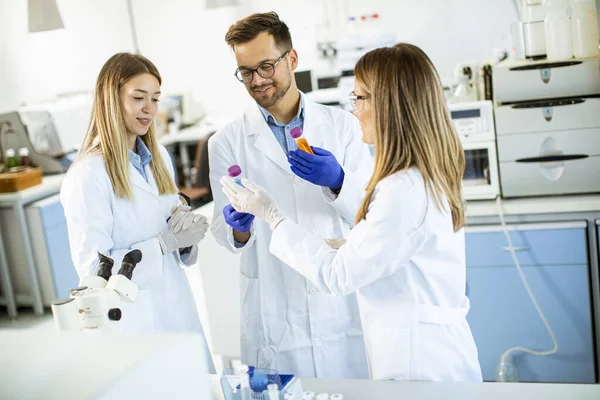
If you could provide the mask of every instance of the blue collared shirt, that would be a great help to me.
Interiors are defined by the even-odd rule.
[[[303,129],[304,115],[304,96],[302,92],[299,92],[300,96],[300,106],[297,115],[287,124],[282,123],[277,121],[269,111],[260,106],[259,107],[269,127],[285,153],[287,157],[288,151],[292,151],[298,149],[296,142],[290,135],[291,130],[296,127]]]
[[[149,163],[152,159],[152,155],[142,139],[138,136],[136,139],[136,146],[137,154],[129,149],[128,151],[129,159],[131,163],[137,171],[141,174],[144,179],[148,182],[148,180],[145,172],[145,168]]]
[[[152,159],[152,155],[142,139],[138,136],[136,139],[136,146],[137,154],[129,149],[128,151],[129,159],[132,164],[137,171],[141,174],[144,179],[148,182],[147,176],[145,172],[145,168],[149,163]],[[179,251],[183,261],[190,256],[184,256],[191,252],[192,246],[191,246]]]

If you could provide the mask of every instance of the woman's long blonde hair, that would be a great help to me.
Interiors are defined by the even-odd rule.
[[[90,155],[101,153],[116,196],[121,198],[134,199],[129,178],[129,161],[127,141],[127,132],[121,98],[121,89],[130,79],[140,74],[148,73],[155,77],[160,85],[162,81],[160,74],[152,62],[140,54],[117,53],[106,62],[101,70],[96,83],[93,107],[89,125],[77,158],[78,161]],[[147,133],[141,138],[148,148],[153,157],[149,164],[160,195],[177,193],[177,189],[161,155],[155,126],[153,121]]]
[[[366,190],[366,195],[356,217],[356,223],[365,219],[376,185],[383,179],[397,172],[409,169],[414,166],[418,168],[424,180],[426,188],[431,194],[438,209],[443,207],[443,195],[447,200],[452,216],[454,232],[464,227],[464,202],[462,196],[462,180],[465,167],[465,155],[460,141],[455,133],[450,120],[439,76],[428,56],[419,48],[413,45],[402,43],[390,48],[382,48],[371,51],[363,56],[358,62],[355,68],[355,77],[358,83],[366,92],[371,102],[375,128],[375,168]]]

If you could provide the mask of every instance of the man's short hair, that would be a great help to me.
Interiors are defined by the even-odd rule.
[[[262,32],[266,32],[274,37],[276,46],[284,52],[293,48],[291,36],[288,26],[283,22],[275,12],[271,11],[266,13],[256,13],[242,19],[231,25],[225,37],[227,44],[233,49],[237,46],[248,42],[254,39]]]

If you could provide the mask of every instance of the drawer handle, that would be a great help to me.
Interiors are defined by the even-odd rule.
[[[529,251],[530,249],[530,247],[524,246],[517,246],[509,247],[511,246],[506,246],[502,248],[505,251],[511,251],[511,249],[516,252],[523,251]]]
[[[517,104],[511,106],[512,109],[520,109],[541,108],[554,107],[572,105],[585,103],[585,99],[562,99],[560,100],[544,100],[532,102],[525,102]]]
[[[534,163],[553,162],[568,161],[575,160],[584,159],[589,157],[589,155],[583,154],[573,154],[569,155],[552,155],[536,157],[524,158],[515,160],[518,163]]]
[[[558,68],[563,67],[567,67],[581,64],[583,61],[562,61],[558,62],[549,62],[522,66],[509,68],[510,71],[521,71],[541,69]]]

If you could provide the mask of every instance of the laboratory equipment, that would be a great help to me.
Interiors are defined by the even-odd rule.
[[[493,100],[492,74],[492,66],[489,64],[485,64],[481,67],[480,74],[481,87],[480,94],[481,100]]]
[[[534,101],[500,106],[496,108],[496,123],[498,138],[498,156],[502,193],[504,197],[516,197],[600,192],[600,112],[600,98],[594,97],[572,98]]]
[[[307,141],[306,138],[302,137],[303,132],[301,128],[299,127],[294,127],[290,132],[290,136],[295,140],[297,145],[299,149],[305,152],[310,154],[314,154],[314,153]]]
[[[0,114],[0,153],[2,149],[15,148],[27,148],[29,152],[29,158],[31,163],[42,168],[44,174],[48,174],[65,173],[72,162],[75,152],[62,152],[52,122],[49,118],[49,115],[44,114],[45,118],[43,123],[34,119],[31,115],[33,113],[23,113],[11,112],[13,113]],[[31,120],[26,126],[23,119],[27,114]],[[36,141],[41,151],[36,150]]]
[[[5,152],[5,163],[6,169],[8,169],[13,168],[18,166],[18,162],[15,156],[15,150],[13,149],[7,149]]]
[[[241,400],[252,400],[252,397],[250,383],[250,378],[248,374],[249,368],[247,365],[241,365],[239,373],[240,384],[240,388],[239,392],[240,394]]]
[[[510,357],[506,359],[501,359],[497,369],[496,376],[496,382],[519,382],[518,370],[513,363]]]
[[[600,92],[600,57],[584,59],[575,59],[559,62],[536,61],[508,59],[497,64],[493,69],[493,90],[496,103],[509,103],[533,100],[596,95]]]
[[[317,395],[316,400],[329,400],[329,394],[327,393],[321,393]]]
[[[513,56],[517,58],[540,59],[546,57],[546,45],[544,25],[544,20],[546,13],[542,0],[523,0],[521,8],[520,20],[511,25],[511,30],[513,49]]]
[[[307,391],[303,393],[302,400],[314,400],[315,398],[315,393],[311,391]]]
[[[453,126],[462,143],[465,154],[466,167],[463,176],[463,197],[468,200],[491,199],[497,197],[500,193],[497,158],[496,153],[496,135],[494,125],[492,101],[477,101],[475,102],[453,103],[448,105]]]
[[[278,400],[284,400],[285,393],[302,393],[301,381],[293,375],[278,374],[277,371],[249,366],[242,366],[243,370],[236,370],[232,368],[226,368],[221,377],[221,385],[225,400],[240,400],[244,398],[243,387],[249,387],[250,398],[254,400],[271,400],[271,395],[276,389],[278,392]],[[247,376],[248,382],[245,381]]]
[[[279,400],[279,392],[278,385],[276,384],[269,384],[268,387],[268,393],[269,399],[267,400]],[[284,396],[284,399],[289,399],[289,396]]]
[[[232,166],[228,168],[228,174],[238,185],[243,186],[242,182],[241,181],[242,177],[241,176],[241,167],[238,165],[232,165]]]
[[[598,17],[595,9],[593,0],[576,0],[572,3],[571,28],[572,44],[574,56],[578,58],[596,57],[600,54],[599,47]]]
[[[458,85],[454,94],[454,101],[458,102],[477,101],[477,92],[473,84],[474,78],[474,72],[470,65],[463,65],[459,64],[455,70],[455,77],[458,81]]]
[[[343,400],[344,398],[344,396],[340,393],[336,393],[338,394],[333,394],[330,396],[330,400]]]
[[[571,37],[571,25],[569,16],[567,14],[567,4],[566,0],[545,0],[544,4],[546,8],[546,16],[544,22],[546,41],[546,49],[547,59],[551,61],[569,59],[573,57],[573,53]]]
[[[23,147],[19,149],[19,165],[25,167],[30,166],[31,162],[29,158],[29,150],[27,147]]]
[[[318,84],[317,77],[314,71],[310,70],[306,70],[302,71],[294,71],[295,81],[296,79],[296,84],[299,90],[306,94],[318,88]]]
[[[534,60],[546,58],[546,49],[544,25],[544,21],[541,21],[529,23],[519,21],[511,24],[511,33],[513,48],[513,57],[521,59],[530,59]]]
[[[70,298],[59,298],[52,303],[51,307],[56,327],[59,332],[67,331],[112,330],[118,330],[118,322],[122,317],[122,312],[119,307],[120,301],[133,303],[139,292],[139,287],[130,281],[135,267],[142,259],[142,252],[136,249],[129,252],[124,256],[120,269],[116,275],[112,275],[114,260],[98,252],[99,264],[97,276],[84,276],[80,278],[79,287],[72,289]],[[74,316],[78,316],[78,324],[76,324]]]

